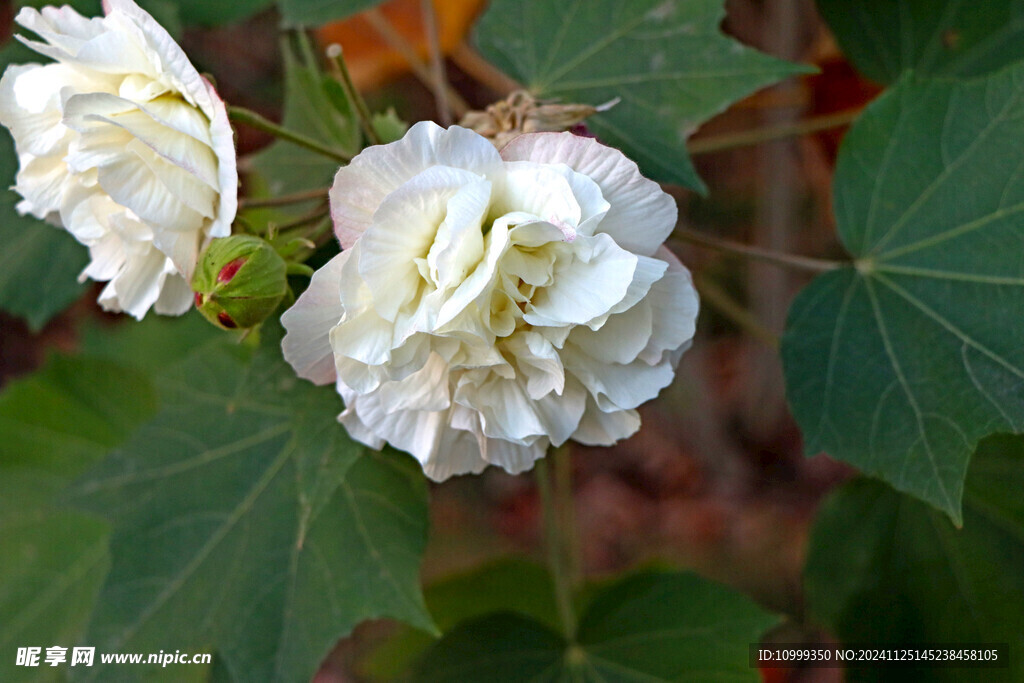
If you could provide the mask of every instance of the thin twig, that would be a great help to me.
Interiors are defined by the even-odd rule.
[[[758,341],[773,349],[778,350],[780,342],[777,335],[759,322],[751,312],[734,299],[716,283],[710,279],[698,274],[694,274],[694,282],[703,301],[708,303],[742,330]]]
[[[427,38],[434,95],[437,106],[440,124],[446,127],[452,124],[452,114],[447,94],[451,88],[445,72],[444,59],[441,49],[437,17],[433,0],[421,0],[421,6],[425,31]]]
[[[363,98],[355,87],[343,56],[343,50],[341,45],[334,43],[327,47],[326,54],[335,69],[337,78],[356,112],[358,118],[368,141],[375,146],[382,143],[375,130],[370,112]]]
[[[856,108],[832,114],[809,118],[804,120],[772,127],[756,129],[700,138],[690,141],[687,146],[690,155],[698,155],[757,145],[766,142],[800,136],[844,126],[853,123],[864,109]]]
[[[235,105],[228,105],[228,112],[229,118],[234,121],[271,134],[277,137],[339,162],[346,163],[352,158],[348,155],[328,147],[302,134],[287,129],[280,125],[275,123],[255,112]]]
[[[322,207],[292,221],[275,226],[275,233],[280,235],[283,231],[315,223],[329,216],[329,209]]]
[[[504,96],[519,90],[525,90],[524,86],[501,71],[482,58],[473,48],[463,41],[451,52],[449,56],[453,63],[462,71],[478,82],[497,93]]]
[[[762,261],[785,267],[801,270],[819,272],[834,270],[845,266],[842,262],[802,256],[768,250],[710,236],[687,228],[677,227],[673,235],[681,240],[728,254]]]
[[[244,198],[239,201],[240,208],[258,208],[282,206],[287,205],[326,198],[328,195],[329,188],[321,188],[307,191],[267,198]]]
[[[366,11],[362,15],[391,48],[399,52],[409,65],[414,75],[428,88],[433,89],[435,81],[429,69],[406,39],[394,28],[382,12],[377,8],[373,8]],[[449,84],[445,90],[452,110],[456,116],[460,117],[470,110],[469,104]]]

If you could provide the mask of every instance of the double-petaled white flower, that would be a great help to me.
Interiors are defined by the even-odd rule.
[[[637,431],[640,421],[635,409],[671,382],[675,365],[692,338],[699,303],[688,272],[662,244],[675,225],[677,213],[673,200],[616,149],[565,132],[521,135],[499,153],[487,140],[464,128],[443,129],[427,122],[414,125],[401,141],[367,149],[338,172],[330,194],[333,220],[344,251],[315,274],[308,289],[284,316],[284,355],[300,376],[321,384],[334,381],[347,406],[339,418],[354,438],[379,449],[385,442],[414,454],[435,481],[495,464],[515,473],[530,468],[549,446],[571,439],[590,445],[608,445]]]
[[[9,66],[0,82],[0,122],[12,131],[20,163],[15,189],[22,197],[18,210],[61,225],[90,249],[91,262],[81,276],[109,282],[98,299],[105,309],[128,312],[140,319],[152,306],[158,313],[181,314],[191,304],[189,281],[202,243],[210,238],[229,235],[237,204],[237,173],[232,133],[223,102],[165,30],[130,0],[105,0],[106,17],[86,19],[69,7],[23,8],[15,21],[39,36],[43,42],[21,39],[28,46],[56,63]]]

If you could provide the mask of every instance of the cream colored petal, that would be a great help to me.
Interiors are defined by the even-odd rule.
[[[638,254],[650,256],[654,254],[674,228],[678,216],[675,201],[659,188],[658,184],[643,177],[636,164],[617,150],[602,144],[593,139],[576,136],[569,133],[536,133],[518,136],[502,150],[501,155],[507,161],[521,160],[553,164],[562,163],[596,182],[610,207],[596,230],[610,234],[620,246]]]
[[[466,170],[486,178],[492,178],[503,171],[501,160],[491,144],[472,131],[455,126],[446,130],[431,122],[424,121],[413,125],[401,140],[384,145],[368,147],[337,172],[330,193],[331,210],[337,236],[343,247],[348,248],[369,228],[374,214],[385,198],[406,182],[428,168],[442,166]]]
[[[334,354],[330,342],[330,330],[340,322],[345,312],[340,299],[340,276],[342,267],[349,257],[349,252],[342,252],[314,273],[306,290],[298,299],[281,317],[281,323],[287,332],[282,341],[283,356],[299,376],[318,384],[325,384],[335,380]]]

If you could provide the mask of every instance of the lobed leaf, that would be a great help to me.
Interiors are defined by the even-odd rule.
[[[614,0],[493,0],[478,24],[476,39],[483,55],[539,97],[596,105],[622,98],[612,109],[588,119],[586,125],[605,143],[619,148],[639,165],[644,174],[656,180],[678,183],[699,190],[705,189],[686,151],[686,139],[704,122],[751,92],[807,69],[759,53],[723,35],[719,27],[724,17],[723,0],[635,0],[627,3]]]
[[[1024,481],[1024,438],[1002,435],[983,440],[972,462],[964,496],[964,527],[957,530],[936,510],[873,481],[859,480],[849,483],[831,497],[820,512],[813,531],[805,574],[807,597],[811,612],[846,642],[911,645],[925,643],[1001,643],[1009,645],[1009,668],[985,669],[935,668],[917,671],[902,669],[855,669],[848,672],[849,680],[961,681],[968,673],[979,676],[970,680],[1017,681],[1024,679],[1024,506],[1020,494]]]
[[[1024,432],[1024,331],[1016,311],[1024,310],[1024,90],[1024,66],[1019,66],[967,83],[906,78],[872,104],[844,140],[834,181],[835,212],[841,239],[855,260],[852,265],[819,277],[793,303],[781,349],[789,401],[803,432],[808,454],[824,451],[938,507],[959,523],[962,486],[970,456],[980,438],[999,431]]]

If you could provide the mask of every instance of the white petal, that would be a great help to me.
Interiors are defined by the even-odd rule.
[[[412,178],[387,197],[377,210],[371,226],[362,237],[362,249],[359,264],[359,272],[373,294],[374,306],[382,317],[393,321],[400,309],[412,301],[425,283],[416,265],[416,259],[426,259],[437,234],[438,229],[446,215],[448,202],[459,192],[460,188],[480,178],[469,172],[445,167],[433,167]]]
[[[590,398],[587,408],[576,432],[572,435],[572,439],[583,444],[593,446],[609,446],[636,433],[639,429],[641,422],[639,415],[636,410],[621,410],[606,413],[598,409]]]
[[[192,290],[187,280],[178,273],[168,275],[164,281],[159,297],[153,307],[155,312],[162,315],[171,315],[175,316],[185,314],[191,307],[194,299]]]
[[[618,150],[605,146],[593,139],[576,136],[569,133],[535,133],[518,136],[502,150],[501,157],[507,161],[525,160],[541,163],[562,163],[596,182],[610,208],[598,227],[598,231],[610,234],[619,245],[635,253],[648,256],[654,254],[674,228],[677,217],[677,210],[674,200],[655,183],[643,177],[635,163],[627,158]]]
[[[586,323],[606,313],[624,298],[632,281],[638,260],[636,256],[622,249],[607,235],[600,234],[590,237],[581,235],[575,240],[571,257],[561,258],[556,262],[553,283],[550,287],[538,290],[526,308],[524,319],[531,324],[541,326],[561,326]]]
[[[325,384],[335,380],[334,356],[329,337],[331,329],[339,323],[344,313],[339,294],[341,268],[349,257],[349,252],[342,252],[314,273],[307,289],[281,317],[281,322],[286,331],[282,344],[284,358],[295,370],[298,375],[317,384]]]
[[[338,171],[329,194],[336,235],[343,246],[348,249],[369,226],[374,213],[385,197],[416,175],[433,166],[446,166],[470,171],[484,177],[493,177],[502,171],[501,160],[493,146],[485,139],[473,132],[457,126],[445,130],[433,123],[424,121],[413,125],[401,140],[384,145],[368,147]]]
[[[651,308],[646,301],[642,301],[625,312],[610,316],[605,324],[599,329],[595,331],[586,326],[579,326],[573,329],[566,342],[574,345],[590,357],[602,363],[612,363],[625,364],[634,361],[650,342],[653,329],[653,318]]]
[[[653,398],[673,380],[674,368],[667,362],[652,366],[640,360],[627,364],[602,363],[587,356],[568,343],[561,355],[567,372],[580,381],[592,395],[600,409],[606,412],[624,409],[632,409]]]
[[[639,357],[647,363],[654,364],[661,361],[664,352],[683,348],[694,336],[699,309],[699,299],[689,272],[667,248],[662,247],[656,255],[669,264],[667,274],[652,286],[650,293],[644,303],[651,308],[654,323],[651,338]]]

